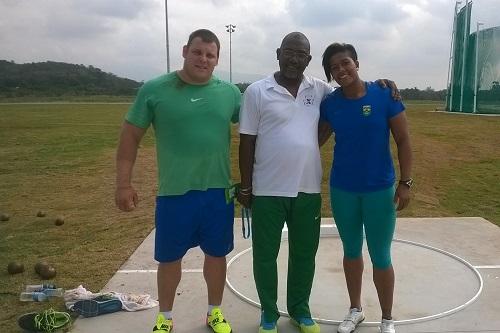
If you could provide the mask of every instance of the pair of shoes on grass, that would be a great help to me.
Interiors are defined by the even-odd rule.
[[[112,297],[106,295],[102,295],[90,300],[79,300],[73,305],[72,310],[85,317],[93,317],[104,314],[116,312],[122,310],[122,302],[118,298]]]
[[[21,316],[18,320],[18,324],[23,330],[31,332],[43,332],[50,333],[63,328],[69,326],[70,322],[70,315],[66,312],[58,312],[51,308],[50,309],[37,313],[28,313]]]
[[[211,310],[211,311],[207,316],[206,321],[206,325],[215,333],[232,333],[232,330],[229,324],[226,320],[220,308],[216,307]],[[173,322],[171,318],[165,318],[163,314],[159,313],[157,317],[156,324],[153,328],[153,333],[171,333],[173,329]]]

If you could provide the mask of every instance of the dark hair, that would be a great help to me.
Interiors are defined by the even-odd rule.
[[[216,44],[217,48],[217,56],[219,56],[220,47],[220,43],[218,38],[212,31],[205,29],[198,29],[190,34],[189,37],[187,44],[188,48],[190,46],[194,38],[198,37],[202,39],[202,41],[206,43],[210,43],[214,42]]]
[[[357,53],[353,45],[344,43],[333,43],[328,46],[325,50],[322,57],[322,65],[324,69],[325,74],[329,83],[332,79],[330,68],[330,60],[332,56],[338,53],[345,52],[349,52],[351,58],[355,61],[357,61]]]

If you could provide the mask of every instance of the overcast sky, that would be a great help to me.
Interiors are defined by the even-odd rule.
[[[285,34],[292,31],[301,31],[310,38],[312,59],[306,73],[325,79],[321,64],[321,55],[326,46],[333,42],[349,42],[357,48],[360,62],[360,75],[363,79],[390,78],[395,80],[401,88],[417,87],[423,89],[429,86],[442,90],[446,85],[455,0],[351,0],[347,1],[317,0],[168,0],[171,70],[182,67],[182,47],[186,42],[190,32],[199,28],[207,28],[216,33],[221,41],[221,52],[217,74],[224,79],[228,79],[229,65],[229,34],[224,26],[231,23],[237,26],[232,36],[232,57],[233,79],[234,83],[268,75],[278,68],[275,52]],[[106,72],[138,80],[148,80],[166,71],[165,24],[165,2],[161,0],[0,0],[0,59],[12,60],[17,63],[36,62],[49,60],[96,66]],[[500,0],[477,0],[473,5],[471,30],[475,31],[476,21],[481,20],[486,28],[500,25]]]

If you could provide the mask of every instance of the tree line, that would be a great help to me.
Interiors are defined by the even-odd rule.
[[[0,98],[4,97],[11,98],[30,96],[56,97],[61,96],[84,96],[99,95],[122,96],[135,96],[142,83],[129,79],[119,77],[111,73],[107,73],[96,67],[51,61],[34,63],[18,64],[12,61],[0,60]],[[446,97],[446,90],[435,90],[429,86],[424,90],[413,88],[399,89],[404,100],[427,100],[444,101]],[[236,84],[242,93],[246,90],[250,83],[245,82]]]
[[[36,63],[17,64],[12,61],[0,60],[0,97],[50,96],[71,96],[94,95],[105,95],[124,96],[135,95],[142,83],[129,79],[118,77],[111,73],[107,73],[98,68],[91,66],[80,65],[49,61]]]
[[[441,101],[445,101],[447,92],[446,88],[442,90],[437,90],[437,91],[430,87],[428,87],[424,90],[420,90],[415,87],[411,88],[400,89],[401,95],[404,100],[426,100]]]
[[[446,95],[446,89],[436,91],[432,87],[428,87],[424,90],[421,90],[415,87],[411,88],[400,89],[400,92],[403,99],[408,100],[426,100],[441,101],[445,101]],[[250,84],[251,83],[237,83],[236,85],[240,90],[243,93]]]

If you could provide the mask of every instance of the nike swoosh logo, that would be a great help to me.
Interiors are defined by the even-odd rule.
[[[202,98],[191,98],[190,100],[191,102],[195,102],[204,99]]]

